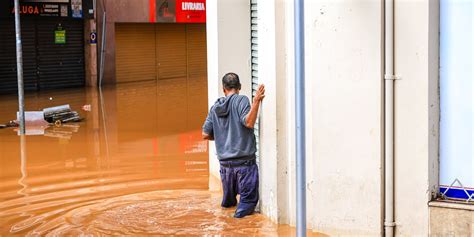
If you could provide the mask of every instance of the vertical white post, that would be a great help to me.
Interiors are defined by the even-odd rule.
[[[23,135],[25,134],[25,122],[24,99],[24,92],[23,69],[22,45],[21,36],[20,11],[19,0],[14,0],[15,16],[15,21],[16,41],[17,71],[18,89],[19,111],[18,121],[20,126],[20,134]]]
[[[385,3],[385,219],[384,223],[385,229],[385,236],[390,237],[394,235],[394,228],[395,224],[394,219],[394,78],[395,80],[394,71],[394,38],[393,40],[394,32],[394,0],[386,0]]]
[[[296,120],[296,203],[296,225],[297,236],[302,237],[306,236],[306,176],[305,171],[306,167],[305,162],[306,151],[305,140],[305,92],[304,88],[305,80],[305,63],[304,44],[305,46],[304,37],[304,0],[295,0],[295,78]]]

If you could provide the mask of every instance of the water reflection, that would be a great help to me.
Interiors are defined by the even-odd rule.
[[[208,192],[208,144],[200,138],[200,128],[207,112],[207,88],[205,78],[191,78],[118,85],[101,91],[81,89],[41,92],[27,95],[26,110],[38,111],[45,107],[67,104],[78,111],[84,104],[91,105],[90,112],[80,111],[83,122],[44,127],[39,136],[17,136],[14,128],[0,129],[0,235],[46,235],[50,236],[105,235],[276,235],[294,235],[294,230],[286,226],[277,226],[261,215],[253,215],[243,219],[232,219],[233,210],[219,208],[221,192]],[[17,108],[16,96],[0,96],[0,121],[9,121]]]
[[[25,183],[25,181],[27,177],[26,162],[27,162],[26,157],[26,137],[23,133],[21,136],[20,134],[20,155],[21,163],[20,167],[21,173],[21,177],[18,181],[18,185],[19,183],[22,188],[18,191],[18,194],[25,196],[29,195],[23,191],[28,188],[26,181]]]
[[[25,129],[25,136],[43,136],[55,138],[67,139],[71,139],[74,133],[76,133],[79,131],[80,125],[75,123],[71,123],[69,124],[54,125],[38,126],[26,126]],[[16,132],[18,136],[20,136],[20,132],[19,128],[15,128],[12,130]]]
[[[79,209],[89,205],[99,205],[113,198],[159,190],[175,190],[180,189],[207,190],[208,182],[207,143],[201,140],[198,134],[202,118],[196,116],[207,111],[207,95],[201,96],[195,94],[207,93],[206,84],[200,88],[187,88],[189,84],[187,80],[178,79],[162,82],[117,85],[100,91],[81,89],[43,92],[27,96],[26,110],[39,111],[43,108],[64,104],[70,104],[72,108],[77,110],[86,104],[91,104],[91,112],[80,111],[83,122],[64,124],[60,126],[27,126],[28,134],[37,136],[18,136],[15,128],[0,129],[0,188],[0,234],[43,234],[65,225],[60,219],[70,211]],[[0,121],[10,121],[16,110],[16,96],[1,96],[0,111]],[[188,99],[192,96],[200,98],[189,105]]]

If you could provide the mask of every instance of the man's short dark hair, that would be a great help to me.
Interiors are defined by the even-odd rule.
[[[240,79],[239,81],[239,76],[235,73],[230,72],[230,73],[225,74],[222,79],[222,82],[224,89],[228,90],[237,89],[235,90],[240,90],[241,88]]]

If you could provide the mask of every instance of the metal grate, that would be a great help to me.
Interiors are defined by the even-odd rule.
[[[23,54],[25,90],[30,91],[45,89],[73,87],[81,87],[85,85],[84,52],[84,43],[83,20],[60,18],[44,18],[25,18],[21,20],[22,32]],[[17,88],[15,37],[14,20],[10,18],[0,20],[0,93],[15,93]],[[60,23],[66,31],[66,44],[60,45],[54,43],[54,32]]]
[[[460,181],[460,180],[456,178],[451,184],[450,186],[445,187],[441,187],[439,191],[440,191],[440,197],[443,199],[458,199],[464,200],[469,203],[470,202],[474,202],[474,191],[466,188],[464,186]]]
[[[251,66],[252,88],[252,100],[255,95],[258,86],[259,81],[258,78],[258,22],[257,0],[250,0],[251,12]],[[256,139],[257,149],[256,157],[258,162],[259,160],[260,151],[259,144],[259,120],[255,123],[254,131]]]
[[[15,24],[13,18],[0,19],[0,94],[7,93],[16,93],[18,88],[17,81],[16,55]],[[37,61],[35,23],[32,19],[21,19],[23,55],[23,65],[24,87],[26,91],[32,91],[37,90]]]

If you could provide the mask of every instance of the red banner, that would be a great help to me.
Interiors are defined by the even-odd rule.
[[[181,23],[205,23],[206,21],[206,0],[176,0],[176,22]]]
[[[149,0],[149,22],[156,22],[156,0]]]

